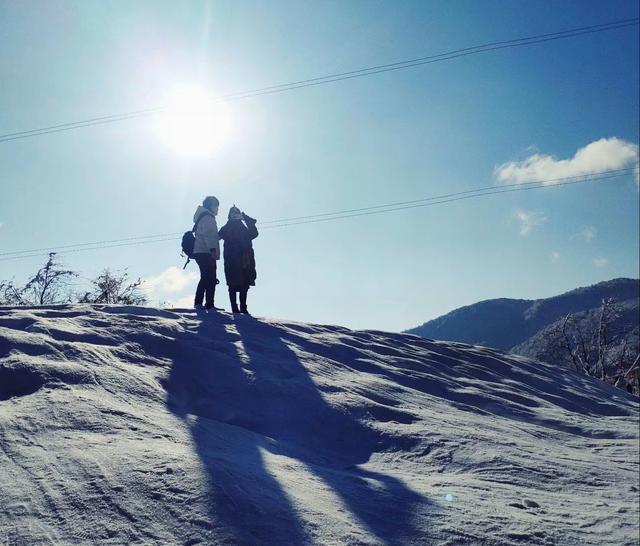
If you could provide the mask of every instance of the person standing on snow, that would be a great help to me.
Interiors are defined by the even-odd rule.
[[[224,240],[224,267],[226,280],[228,287],[232,313],[239,313],[249,314],[247,307],[247,294],[250,286],[254,286],[257,275],[252,240],[258,236],[258,231],[256,227],[256,220],[248,216],[234,205],[230,210],[228,216],[228,222],[220,229],[219,234],[220,239]],[[240,309],[236,299],[238,292],[240,296]]]
[[[200,280],[197,286],[194,304],[195,308],[201,308],[204,303],[204,309],[215,309],[214,304],[215,289],[217,282],[217,261],[220,257],[220,248],[217,223],[215,217],[218,213],[219,207],[219,200],[213,196],[208,196],[203,200],[203,204],[199,205],[194,215],[194,232],[195,236],[194,251],[194,258],[200,269]]]

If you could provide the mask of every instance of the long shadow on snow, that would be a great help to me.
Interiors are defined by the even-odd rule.
[[[269,460],[284,455],[317,477],[337,495],[345,508],[384,544],[408,543],[420,536],[412,518],[420,506],[425,506],[429,501],[411,490],[394,477],[360,469],[357,465],[366,462],[373,452],[392,447],[391,442],[347,413],[331,406],[326,402],[280,329],[248,317],[238,317],[235,321],[225,314],[203,318],[196,330],[178,338],[170,375],[165,385],[168,393],[168,405],[173,413],[189,422],[196,450],[206,469],[211,490],[209,507],[211,527],[222,527],[234,544],[304,544],[314,539],[314,522],[302,522],[287,491],[269,470]]]

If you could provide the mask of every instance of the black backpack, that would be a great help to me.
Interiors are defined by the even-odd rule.
[[[194,257],[195,235],[194,235],[198,225],[202,218],[208,215],[213,215],[209,212],[203,212],[197,219],[192,229],[184,233],[181,241],[182,255],[188,257],[183,267],[184,270],[188,264]]]

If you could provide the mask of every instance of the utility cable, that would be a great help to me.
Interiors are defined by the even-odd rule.
[[[375,210],[325,218],[319,218],[266,226],[262,226],[261,229],[267,229],[284,227],[343,219],[397,211],[443,204],[490,195],[545,188],[551,188],[588,182],[598,182],[627,175],[631,173],[625,173],[621,174],[616,174],[594,178],[588,178],[552,184],[541,184],[534,186],[529,186],[520,188],[498,189],[491,191],[436,201],[402,206],[380,210]]]
[[[224,95],[217,97],[215,101],[229,101],[243,99],[345,80],[429,64],[489,51],[535,44],[611,30],[615,30],[638,25],[640,18],[629,18],[596,25],[575,28],[557,32],[482,44],[434,55],[338,73]],[[77,121],[0,135],[0,142],[5,142],[25,138],[125,120],[137,117],[151,115],[165,111],[166,108],[156,107]]]
[[[347,213],[335,213],[330,217],[316,217],[320,215],[312,215],[303,220],[295,221],[282,220],[278,223],[267,225],[260,224],[262,230],[343,219],[424,207],[443,204],[485,196],[536,189],[552,188],[589,182],[602,182],[632,174],[634,167],[629,169],[610,171],[605,176],[586,176],[579,179],[575,177],[568,177],[551,184],[546,181],[537,181],[524,184],[515,184],[499,187],[492,186],[490,191],[478,192],[478,190],[472,190],[437,197],[379,206],[354,209]],[[169,241],[176,242],[177,233],[164,235],[148,236],[146,240],[138,240],[132,241],[127,239],[107,241],[97,244],[85,243],[77,249],[70,246],[56,248],[63,249],[62,254],[66,254],[100,249],[133,246]],[[0,257],[0,261],[6,261],[41,256],[41,251],[56,251],[52,248],[46,249],[36,249],[29,251],[16,251],[16,255],[7,255]],[[384,206],[389,208],[380,209]]]
[[[380,205],[317,214],[286,218],[275,220],[260,222],[263,227],[270,224],[278,224],[292,221],[339,215],[357,212],[372,210],[437,200],[469,194],[480,193],[497,189],[498,188],[494,185],[464,191],[423,198]],[[595,173],[565,177],[507,184],[501,184],[499,188],[520,187],[525,187],[531,185],[543,184],[550,185],[549,182],[556,182],[594,177],[598,177],[604,175],[619,173],[623,175],[630,174],[635,170],[635,166],[626,168],[603,171]]]
[[[331,217],[360,212],[414,204],[445,199],[471,194],[475,194],[498,189],[495,185],[468,190],[411,200],[337,211],[269,220],[260,222],[260,227],[265,228],[272,224],[281,224],[296,221],[327,217]],[[51,247],[45,247],[25,250],[0,252],[0,256],[9,256],[56,251],[88,246],[97,246],[127,242],[140,242],[146,240],[154,243],[153,239],[168,240],[165,238],[180,236],[184,232],[169,232],[159,234],[139,236],[65,245]],[[499,188],[519,188],[537,184],[551,185],[548,183],[572,180],[579,180],[618,173],[622,175],[632,174],[636,167],[628,167],[628,168],[609,170],[589,174],[549,179],[542,179],[526,182],[499,185]]]

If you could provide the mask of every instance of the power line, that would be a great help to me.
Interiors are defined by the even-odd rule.
[[[524,41],[524,39],[516,40],[509,44],[492,47],[486,47],[478,46],[432,56],[419,61],[409,61],[394,63],[387,68],[373,69],[374,68],[356,70],[345,76],[317,78],[310,80],[309,83],[303,83],[299,85],[291,85],[283,88],[237,97],[240,98],[245,98],[291,90],[306,87],[372,75],[444,61],[450,60],[478,53],[508,48],[537,44],[560,39],[569,38],[592,33],[618,29],[637,25],[638,21],[589,31],[566,33],[555,37]]]
[[[589,182],[601,181],[628,175],[629,173],[615,174],[607,176],[587,178],[582,179],[552,184],[539,184],[535,186],[530,186],[518,188],[513,188],[491,191],[431,202],[415,204],[365,212],[361,212],[326,218],[320,218],[280,224],[264,226],[260,229],[266,229],[284,227],[335,220],[397,211],[430,206],[448,203],[490,195],[544,188],[550,188]]]
[[[630,18],[601,24],[575,28],[557,32],[482,44],[429,56],[338,73],[224,95],[217,97],[216,101],[228,101],[237,100],[313,86],[403,69],[444,61],[475,54],[507,48],[524,46],[611,30],[615,30],[638,25],[639,18]],[[165,108],[157,107],[98,117],[34,129],[0,135],[0,143],[14,140],[120,121],[142,116],[152,115],[166,110]]]
[[[599,182],[630,175],[636,167],[607,171],[591,175],[534,181],[526,183],[505,185],[498,188],[494,186],[415,200],[337,212],[272,221],[271,225],[265,225],[261,222],[261,229],[271,229],[371,215],[443,204],[485,196],[536,189],[551,188],[589,182]],[[53,248],[33,249],[29,251],[16,251],[12,253],[2,253],[6,256],[0,258],[0,262],[26,258],[39,257],[43,251],[48,252],[63,249],[63,254],[75,253],[90,250],[95,250],[147,244],[170,241],[176,242],[176,236],[182,233],[175,233],[90,243],[83,243],[76,245],[69,245]]]
[[[175,235],[174,237],[170,237],[152,240],[132,242],[117,244],[101,245],[90,247],[76,248],[63,251],[61,254],[64,255],[72,253],[82,252],[92,250],[96,250],[128,246],[138,246],[143,244],[147,244],[160,242],[171,241],[176,242]],[[42,253],[36,253],[32,254],[25,254],[17,256],[4,257],[0,258],[0,261],[11,261],[26,258],[41,257]]]
[[[451,198],[466,195],[475,194],[498,189],[494,186],[487,186],[474,189],[411,200],[343,210],[269,220],[260,222],[261,229],[267,228],[273,224],[283,224],[295,221],[340,216],[348,214],[414,204]],[[184,232],[170,232],[166,233],[80,243],[50,247],[46,247],[24,250],[0,252],[0,256],[8,256],[19,257],[18,255],[74,249],[87,246],[98,247],[120,243],[133,242],[152,242],[156,239],[164,241],[169,237],[173,238],[182,234]],[[585,175],[578,175],[549,179],[541,179],[528,182],[507,184],[501,185],[500,188],[522,188],[528,186],[573,180],[591,180],[595,177],[601,177],[614,174],[626,175],[632,173],[635,167],[602,171]]]
[[[433,60],[455,54],[467,52],[479,52],[474,50],[485,50],[485,48],[504,45],[514,45],[520,42],[528,42],[535,39],[539,39],[562,35],[577,32],[596,30],[599,31],[608,30],[613,27],[618,28],[617,25],[632,25],[638,23],[638,18],[627,19],[561,31],[508,40],[487,43],[438,54],[408,60],[385,64],[319,77],[302,80],[285,84],[276,85],[269,87],[252,90],[246,93],[264,92],[293,85],[305,84],[327,79],[340,78],[345,76],[356,75],[363,72],[367,73],[371,71],[391,68],[414,63],[420,63],[424,61]],[[229,98],[238,94],[228,95]]]
[[[286,218],[275,220],[260,222],[261,226],[284,223],[292,221],[339,215],[385,208],[412,204],[449,198],[469,194],[479,193],[496,189],[496,186],[486,186],[479,188],[452,193],[412,200],[365,207],[325,213]],[[565,177],[501,185],[500,188],[519,187],[525,187],[530,185],[545,184],[547,185],[552,182],[557,182],[577,179],[575,180],[617,173],[625,175],[632,173],[635,167],[627,167],[629,168],[602,171],[595,173]]]
[[[91,246],[133,241],[150,240],[149,242],[155,242],[151,240],[161,237],[176,236],[182,234],[182,232],[177,233],[168,233],[143,236],[139,236],[117,239],[72,244],[53,247],[45,247],[27,250],[15,251],[0,252],[0,256],[31,253],[44,252],[55,252],[61,250],[71,249],[79,247]]]

